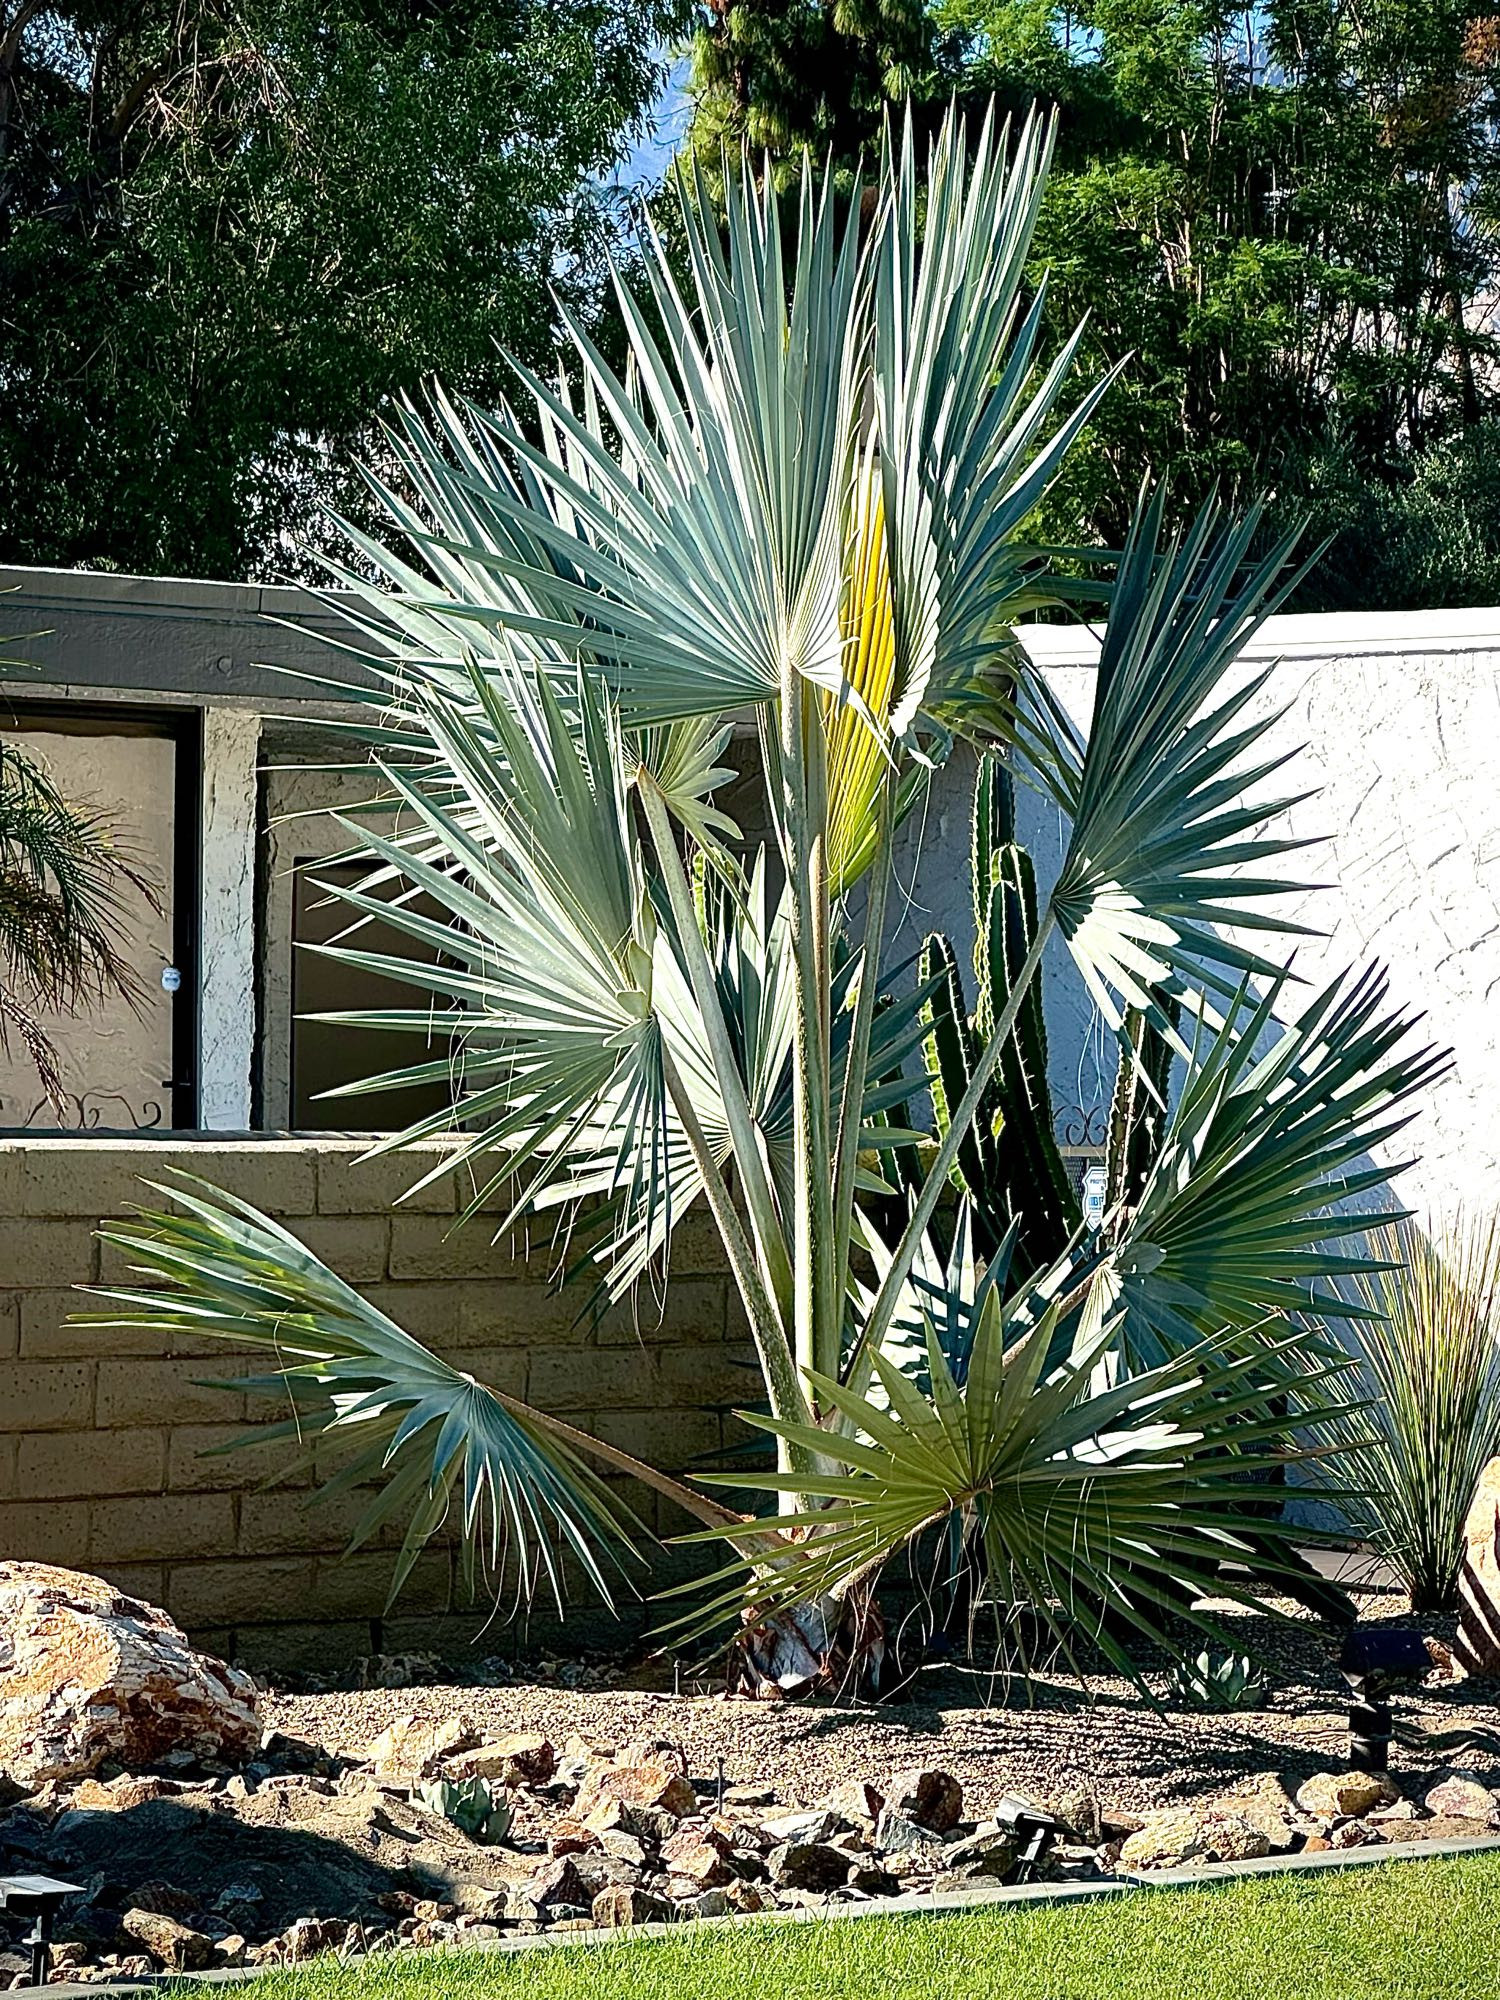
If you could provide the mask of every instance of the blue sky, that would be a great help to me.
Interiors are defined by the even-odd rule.
[[[661,179],[671,158],[685,134],[691,108],[687,93],[689,66],[686,56],[672,62],[667,82],[652,112],[652,133],[631,150],[620,169],[619,178],[624,185]]]

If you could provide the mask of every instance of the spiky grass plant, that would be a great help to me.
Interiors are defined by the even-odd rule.
[[[1430,1235],[1411,1219],[1375,1231],[1371,1244],[1385,1268],[1357,1275],[1353,1286],[1366,1314],[1352,1325],[1369,1404],[1347,1436],[1351,1484],[1367,1496],[1355,1503],[1357,1525],[1400,1575],[1418,1612],[1456,1610],[1464,1547],[1464,1522],[1483,1468],[1500,1450],[1500,1216],[1458,1215]]]

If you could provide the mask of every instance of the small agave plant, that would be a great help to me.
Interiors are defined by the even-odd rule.
[[[1260,1708],[1266,1699],[1266,1681],[1248,1655],[1230,1652],[1219,1655],[1205,1649],[1191,1662],[1184,1660],[1175,1667],[1169,1683],[1169,1697],[1176,1705],[1203,1710],[1225,1712]]]
[[[498,1845],[506,1839],[513,1821],[513,1812],[498,1786],[483,1777],[473,1776],[461,1779],[437,1779],[420,1785],[417,1796],[422,1804],[454,1825],[480,1845]]]

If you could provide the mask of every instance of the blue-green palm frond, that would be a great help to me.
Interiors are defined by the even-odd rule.
[[[326,1437],[349,1447],[348,1461],[319,1494],[374,1487],[352,1532],[356,1548],[392,1522],[407,1524],[390,1591],[394,1599],[422,1551],[445,1524],[457,1528],[472,1578],[476,1563],[497,1591],[510,1567],[517,1601],[526,1606],[544,1586],[562,1608],[570,1560],[608,1603],[612,1601],[611,1573],[634,1552],[640,1525],[570,1446],[556,1423],[431,1353],[326,1267],[294,1235],[244,1201],[181,1173],[170,1186],[148,1183],[180,1212],[150,1211],[101,1232],[144,1283],[130,1290],[92,1289],[115,1304],[115,1312],[78,1315],[83,1323],[253,1344],[275,1354],[273,1372],[235,1382],[238,1388],[291,1401],[293,1413],[285,1422],[247,1435],[244,1443],[313,1442]]]
[[[1122,557],[1104,636],[1086,743],[1038,671],[1020,674],[1011,725],[1023,773],[1055,801],[1071,822],[1069,845],[1048,906],[1098,1007],[1118,1027],[1125,1006],[1157,1015],[1154,990],[1232,993],[1246,975],[1275,976],[1275,964],[1223,932],[1224,925],[1297,933],[1303,928],[1263,905],[1302,886],[1260,866],[1308,844],[1264,829],[1299,798],[1258,796],[1258,788],[1290,759],[1262,747],[1271,721],[1252,712],[1266,674],[1226,683],[1244,646],[1300,579],[1291,559],[1298,533],[1287,534],[1261,560],[1249,560],[1261,519],[1258,507],[1225,522],[1210,502],[1187,530],[1163,541],[1164,489],[1142,498]]]

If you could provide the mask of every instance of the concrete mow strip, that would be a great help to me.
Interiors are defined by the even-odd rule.
[[[639,1939],[683,1940],[694,1931],[746,1924],[785,1924],[944,1915],[1001,1907],[1043,1907],[1126,1899],[1141,1890],[1178,1890],[1228,1886],[1237,1880],[1344,1870],[1500,1851],[1499,1835],[1394,1844],[1376,1843],[1357,1848],[1129,1873],[1095,1881],[998,1886],[932,1895],[909,1894],[875,1900],[674,1922],[491,1939],[432,1946],[430,1952],[514,1955],[541,1950],[617,1947]],[[283,1964],[164,1974],[111,1981],[59,1982],[45,1988],[49,2000],[90,2000],[90,1996],[146,1994],[168,1988],[235,1986],[295,1969]],[[381,1954],[399,1960],[400,1954]]]

